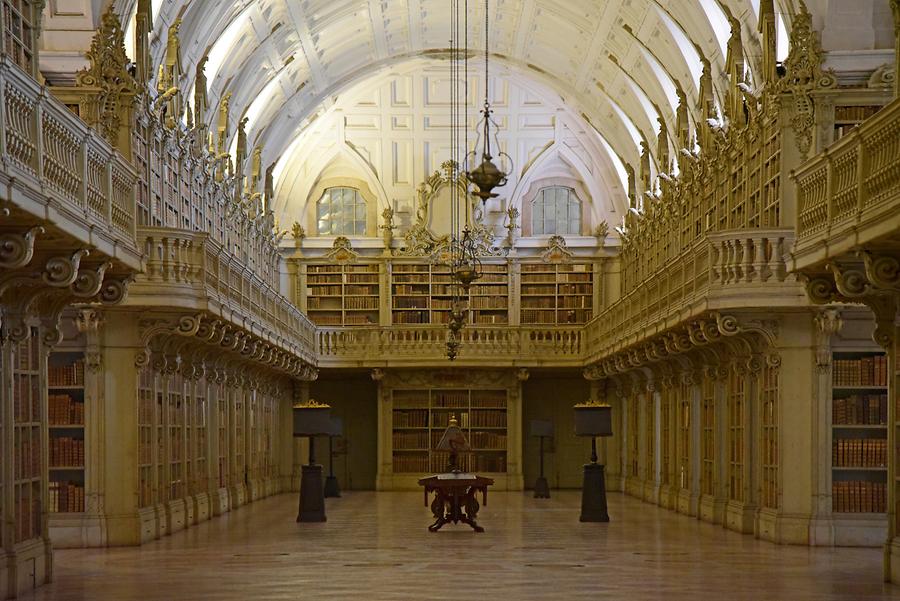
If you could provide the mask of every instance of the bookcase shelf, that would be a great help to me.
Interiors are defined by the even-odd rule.
[[[380,299],[379,264],[308,264],[306,268],[306,289],[305,293],[306,307],[309,318],[318,325],[335,326],[358,326],[377,325],[379,321]]]
[[[48,512],[53,513],[81,514],[85,511],[85,386],[84,355],[82,351],[62,350],[49,354],[47,367],[49,440],[48,456],[49,476],[49,487]]]
[[[592,265],[588,263],[565,263],[559,264],[537,263],[522,263],[521,268],[521,324],[553,325],[584,324],[593,317],[593,274]]]
[[[508,445],[507,391],[503,389],[442,388],[438,389],[395,389],[391,391],[393,404],[391,454],[394,473],[421,474],[446,471],[450,454],[434,450],[449,422],[451,415],[455,415],[472,448],[472,452],[460,455],[460,470],[496,473],[506,473]]]
[[[455,292],[464,294],[455,284],[448,266],[444,265],[396,263],[392,266],[391,303],[392,323],[396,325],[413,324],[444,324],[448,322]],[[504,325],[509,323],[509,273],[508,264],[482,264],[482,277],[472,284],[468,296],[461,299],[468,302],[469,323],[484,325]]]
[[[888,458],[887,435],[888,404],[887,389],[888,366],[885,353],[870,351],[837,352],[833,353],[832,372],[832,418],[831,422],[832,444],[832,511],[838,514],[885,514],[887,506],[887,464]]]

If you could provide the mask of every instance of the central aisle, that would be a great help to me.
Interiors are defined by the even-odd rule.
[[[322,599],[380,601],[443,599],[483,599],[491,601],[601,599],[738,599],[807,600],[900,598],[900,588],[882,584],[880,549],[834,549],[776,546],[615,494],[610,495],[611,524],[579,524],[580,494],[554,491],[552,500],[535,500],[526,493],[491,493],[478,519],[488,532],[476,536],[467,526],[448,526],[434,535],[425,530],[431,519],[420,494],[355,492],[328,501],[329,522],[322,524],[295,524],[297,497],[293,493],[264,500],[140,548],[58,551],[55,555],[55,582],[23,598],[50,601],[216,600],[221,601]]]

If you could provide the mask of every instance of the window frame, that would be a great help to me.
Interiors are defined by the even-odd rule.
[[[366,236],[368,232],[369,221],[368,210],[368,204],[360,189],[351,186],[341,185],[326,187],[316,201],[314,218],[316,235],[321,237],[336,236]],[[350,200],[352,208],[349,218],[346,212],[348,200],[345,195],[349,192],[353,192],[353,196]],[[327,197],[329,205],[328,217],[323,217],[322,206]],[[322,224],[327,218],[328,231],[323,231]],[[340,191],[340,199],[335,198],[335,191]],[[339,208],[335,210],[335,202],[339,203]]]

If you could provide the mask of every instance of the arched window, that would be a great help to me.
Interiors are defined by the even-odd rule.
[[[358,190],[346,187],[327,188],[317,204],[317,231],[319,235],[354,235],[361,236],[366,234],[366,225],[367,207]]]
[[[577,235],[581,233],[581,202],[576,195],[573,189],[560,186],[543,188],[537,195],[532,204],[532,235],[571,234]]]

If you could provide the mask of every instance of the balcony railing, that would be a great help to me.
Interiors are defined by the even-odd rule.
[[[140,254],[137,249],[135,222],[135,172],[130,163],[110,146],[107,142],[4,55],[0,60],[0,155],[2,159],[2,177],[12,182],[10,202],[38,219],[51,221],[86,245],[93,246],[131,268],[140,268]]]
[[[336,328],[320,327],[317,331],[319,367],[380,366],[411,366],[446,361],[446,345],[448,331],[446,327],[424,325],[360,328]],[[503,365],[531,367],[544,365],[563,366],[580,366],[583,358],[583,327],[563,327],[505,326],[501,327],[467,326],[461,332],[461,346],[456,364],[469,365],[483,363],[493,366]]]
[[[137,231],[147,257],[146,271],[130,288],[130,302],[144,306],[163,305],[206,310],[315,364],[316,329],[306,316],[253,270],[204,232],[194,232],[169,228],[142,228]]]
[[[788,274],[786,258],[793,240],[793,230],[780,228],[723,231],[705,236],[668,262],[651,277],[638,284],[631,292],[619,299],[587,325],[585,331],[586,359],[591,362],[671,328],[688,319],[709,310],[737,307],[769,306],[774,302],[772,290],[775,286],[796,286]],[[794,302],[795,296],[781,295],[781,302]]]
[[[797,239],[794,254],[794,269],[802,269],[893,232],[900,226],[900,100],[895,100],[824,151],[803,164],[792,176],[797,188]]]

